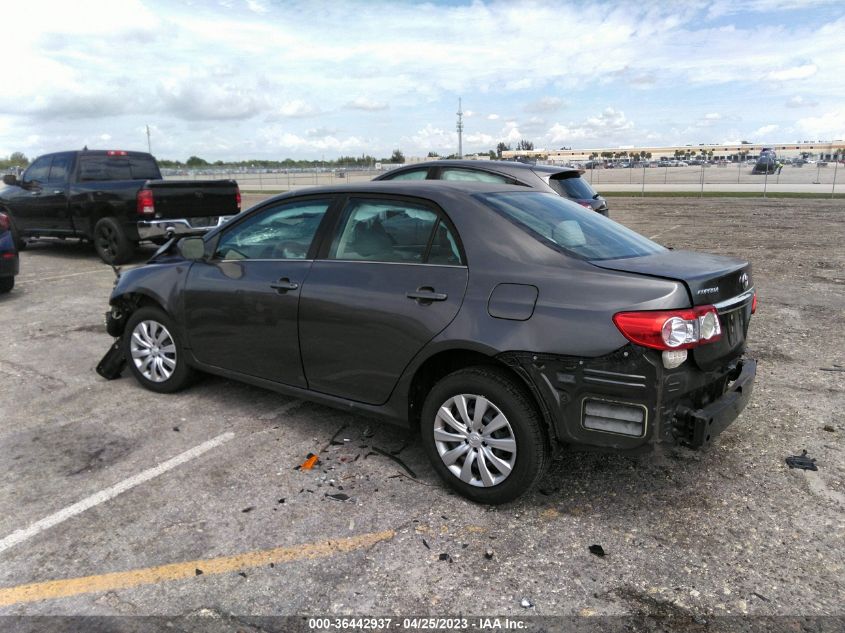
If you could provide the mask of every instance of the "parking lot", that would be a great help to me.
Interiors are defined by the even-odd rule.
[[[0,427],[0,614],[167,615],[197,614],[223,618],[283,614],[471,614],[583,616],[653,614],[691,623],[719,615],[842,615],[845,568],[845,372],[845,200],[657,199],[611,198],[611,217],[665,245],[743,257],[752,260],[760,303],[749,333],[750,354],[760,362],[752,404],[708,453],[678,449],[633,457],[564,450],[536,491],[507,506],[492,508],[471,504],[442,487],[416,438],[371,420],[214,377],[206,377],[184,393],[167,396],[144,391],[129,375],[108,383],[93,371],[111,342],[102,323],[114,275],[86,246],[73,242],[32,244],[22,255],[16,290],[1,298]],[[784,459],[803,450],[817,460],[818,472],[788,469]],[[320,457],[312,471],[298,468],[312,452]],[[601,545],[606,556],[592,555],[590,545]],[[244,195],[245,207],[261,198]]]

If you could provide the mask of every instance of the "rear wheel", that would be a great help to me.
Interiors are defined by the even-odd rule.
[[[6,276],[4,277],[0,277],[0,294],[8,293],[13,289],[15,282],[15,276]]]
[[[123,335],[124,355],[133,374],[140,384],[146,388],[159,393],[171,393],[182,389],[190,383],[194,375],[194,370],[186,363],[184,351],[172,320],[161,309],[154,307],[143,307],[134,312],[129,318]]]
[[[109,264],[116,265],[125,263],[131,259],[135,251],[135,246],[127,237],[123,228],[115,218],[109,217],[103,217],[95,224],[93,232],[93,241],[97,253],[103,261]]]
[[[550,455],[549,440],[535,405],[527,391],[504,371],[494,367],[473,367],[452,373],[436,384],[427,396],[422,412],[421,435],[432,465],[445,482],[465,497],[481,503],[498,504],[511,501],[529,490],[545,471]]]

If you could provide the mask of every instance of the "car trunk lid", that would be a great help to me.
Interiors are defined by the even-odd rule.
[[[697,347],[692,350],[692,357],[701,369],[709,370],[719,365],[724,359],[736,357],[744,350],[753,296],[753,283],[750,263],[736,258],[679,250],[668,250],[645,256],[611,260],[591,261],[593,265],[605,269],[675,280],[683,282],[687,288],[693,305],[714,305],[719,313],[722,336],[720,340]]]

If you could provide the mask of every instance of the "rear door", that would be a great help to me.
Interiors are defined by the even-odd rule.
[[[52,160],[52,155],[39,157],[27,168],[22,177],[22,187],[15,194],[13,200],[13,214],[17,228],[21,230],[44,229],[40,216],[41,210],[40,200],[42,195],[45,195],[45,187],[49,178],[50,167]]]
[[[299,387],[306,386],[300,355],[297,325],[301,289],[312,264],[314,240],[333,198],[323,196],[273,203],[225,229],[217,239],[212,259],[192,264],[185,287],[185,320],[188,340],[197,359],[206,364],[247,375]]]
[[[460,308],[467,284],[467,268],[456,231],[442,211],[419,201],[387,196],[355,196],[348,199],[333,233],[321,250],[322,258],[315,261],[302,291],[299,326],[303,362],[309,389],[365,403],[380,404],[387,400],[404,369],[421,348],[451,322]]]
[[[70,232],[73,228],[69,213],[68,198],[68,184],[73,162],[74,154],[70,152],[53,155],[47,179],[41,188],[40,195],[34,199],[35,213],[36,220],[41,228],[62,233]]]

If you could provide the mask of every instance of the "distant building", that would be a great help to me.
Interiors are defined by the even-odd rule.
[[[754,144],[708,144],[650,147],[643,146],[619,147],[605,147],[582,149],[549,150],[545,149],[531,150],[513,150],[501,152],[504,159],[513,159],[524,157],[556,163],[567,163],[575,161],[587,161],[591,159],[610,160],[621,158],[630,158],[636,155],[646,156],[650,161],[665,158],[673,159],[682,155],[702,157],[705,151],[708,159],[734,161],[757,158],[763,149],[774,149],[779,157],[794,158],[806,156],[823,160],[833,160],[838,151],[840,158],[845,158],[845,142],[840,140],[829,142],[774,143]]]

